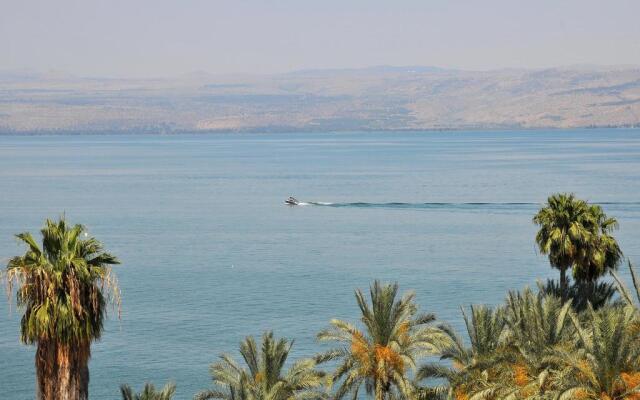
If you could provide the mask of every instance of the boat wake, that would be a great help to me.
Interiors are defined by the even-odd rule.
[[[346,202],[342,203],[320,202],[308,202],[309,205],[342,208],[385,208],[408,209],[439,209],[462,208],[485,208],[504,207],[511,208],[521,206],[537,206],[537,203],[528,203],[521,202],[499,203],[477,202],[458,203],[450,202],[434,202],[418,203],[396,202],[379,203],[361,202]]]
[[[489,210],[502,209],[506,210],[527,209],[534,209],[542,206],[542,203],[528,202],[432,202],[418,203],[396,202],[379,203],[363,202],[343,202],[341,203],[309,201],[310,202],[301,202],[297,205],[304,206],[315,206],[341,208],[374,208],[397,209],[459,209],[464,210],[485,209]],[[597,204],[605,206],[640,206],[640,202],[593,202],[593,204]]]

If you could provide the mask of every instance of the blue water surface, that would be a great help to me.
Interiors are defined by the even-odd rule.
[[[0,259],[3,263],[24,250],[11,235],[24,231],[37,231],[45,218],[64,214],[70,222],[81,222],[124,263],[116,269],[122,291],[122,316],[112,313],[102,340],[92,347],[90,394],[94,399],[119,399],[119,385],[126,382],[138,388],[147,380],[160,385],[171,379],[178,384],[177,399],[188,399],[211,384],[207,366],[222,352],[237,354],[237,345],[244,336],[272,329],[278,335],[295,339],[294,357],[309,356],[325,347],[315,342],[315,334],[335,317],[356,321],[358,313],[352,290],[367,287],[375,279],[400,282],[401,290],[414,290],[422,310],[435,312],[440,319],[462,328],[460,307],[474,303],[498,304],[508,289],[522,287],[556,275],[535,249],[532,216],[549,193],[568,190],[590,201],[602,203],[607,213],[618,218],[621,227],[616,235],[626,255],[640,263],[640,130],[591,130],[567,131],[423,132],[276,134],[232,134],[165,136],[0,136]],[[9,310],[8,301],[0,301],[0,389],[3,399],[18,400],[34,398],[34,347],[19,344],[19,312]],[[291,194],[307,204],[295,207],[284,206],[283,200]]]

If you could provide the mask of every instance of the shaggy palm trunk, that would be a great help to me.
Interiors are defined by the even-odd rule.
[[[567,268],[566,267],[560,269],[560,279],[561,297],[563,301],[567,301],[567,292],[568,288],[567,281],[566,272]]]
[[[596,279],[591,279],[589,280],[588,280],[585,286],[586,286],[586,292],[585,297],[589,302],[593,304],[596,303],[595,288]]]
[[[54,341],[38,341],[35,363],[37,378],[37,400],[87,400],[89,379],[88,362],[90,355],[90,344],[86,343],[74,346],[58,343]]]
[[[377,381],[375,384],[374,393],[374,399],[377,400],[383,400],[384,396],[382,383]]]
[[[387,393],[389,392],[391,388],[389,383],[388,382],[386,383],[380,379],[376,379],[374,383],[374,400],[383,400],[387,397]]]

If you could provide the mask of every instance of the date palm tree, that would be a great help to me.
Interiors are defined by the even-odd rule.
[[[122,385],[121,388],[122,400],[172,400],[175,393],[176,385],[172,383],[166,384],[161,390],[157,390],[154,385],[150,383],[146,383],[144,386],[143,391],[138,394],[134,393],[133,389],[128,385]]]
[[[632,400],[640,398],[640,351],[637,315],[632,307],[610,306],[596,311],[589,309],[588,319],[584,325],[576,317],[572,317],[580,342],[577,349],[569,351],[558,351],[549,361],[559,366],[559,370],[554,378],[557,382],[558,389],[555,397],[561,400],[578,398],[583,399]]]
[[[361,321],[364,326],[363,331],[350,323],[335,319],[331,321],[331,327],[318,333],[318,340],[337,342],[337,347],[317,356],[318,362],[337,361],[337,366],[331,377],[331,385],[337,385],[334,395],[334,399],[341,399],[350,393],[355,399],[363,386],[366,392],[373,395],[375,400],[391,399],[399,397],[410,398],[415,395],[415,389],[409,375],[410,370],[415,370],[418,358],[436,353],[438,349],[444,347],[447,338],[441,329],[430,324],[436,320],[434,314],[418,314],[418,308],[414,301],[414,294],[409,293],[397,300],[398,284],[383,285],[376,280],[370,289],[371,304],[366,300],[365,296],[360,290],[356,290],[356,299],[361,312]]]
[[[571,311],[571,301],[563,302],[557,297],[540,292],[536,293],[526,287],[522,292],[512,291],[507,295],[506,307],[507,343],[516,350],[519,355],[526,360],[527,364],[537,367],[542,364],[545,351],[566,341],[573,337],[573,330],[571,324],[567,324]]]
[[[63,218],[56,222],[47,220],[41,231],[42,245],[38,244],[29,232],[18,234],[17,238],[27,246],[26,254],[9,259],[6,274],[10,294],[13,286],[17,286],[17,305],[25,310],[21,320],[21,339],[25,344],[37,344],[35,360],[37,382],[36,397],[43,400],[82,400],[88,398],[90,345],[100,338],[107,309],[106,305],[110,299],[119,302],[118,289],[109,266],[119,263],[116,257],[104,251],[102,244],[93,237],[88,237],[82,225],[69,226]]]
[[[564,300],[565,299],[568,285],[566,271],[584,258],[585,248],[591,239],[592,233],[587,227],[590,216],[590,210],[588,205],[585,201],[578,199],[572,194],[559,193],[549,197],[546,204],[533,218],[533,222],[541,227],[534,238],[541,253],[548,255],[549,261],[552,267],[557,268],[560,272],[560,285]]]
[[[541,292],[535,293],[530,288],[526,288],[521,292],[513,291],[508,294],[505,308],[506,314],[506,321],[505,360],[511,371],[513,386],[517,387],[521,397],[541,395],[552,389],[553,383],[550,379],[552,371],[547,361],[551,351],[556,348],[573,349],[575,344],[573,327],[569,318],[574,315],[571,306],[571,301],[564,302],[558,297]]]
[[[465,347],[463,340],[451,333],[452,345],[450,349],[442,351],[442,358],[452,360],[452,368],[447,368],[440,365],[424,366],[420,371],[421,377],[446,377],[451,384],[451,396],[457,399],[480,399],[491,400],[506,399],[543,398],[553,388],[552,371],[546,360],[553,348],[562,347],[572,348],[573,328],[568,322],[571,311],[570,302],[562,303],[559,298],[541,293],[535,293],[527,288],[521,292],[509,292],[505,306],[493,310],[485,306],[473,306],[471,310],[471,318],[464,316],[471,347]]]
[[[426,379],[445,378],[449,384],[448,397],[460,399],[478,395],[488,398],[500,398],[508,395],[513,392],[513,388],[502,385],[493,378],[504,376],[501,363],[505,357],[502,347],[505,338],[506,324],[504,307],[492,308],[482,305],[472,305],[469,313],[462,309],[469,345],[450,327],[445,325],[441,327],[449,339],[449,343],[439,350],[441,360],[449,360],[452,366],[447,366],[437,362],[424,363],[415,375],[418,382]]]
[[[240,352],[247,368],[242,367],[228,355],[220,355],[221,361],[213,364],[210,369],[212,377],[217,389],[203,391],[195,396],[195,400],[215,399],[238,400],[288,400],[305,398],[323,398],[323,393],[319,390],[324,382],[324,373],[316,369],[316,361],[309,359],[304,359],[294,363],[288,370],[284,370],[285,363],[289,355],[293,342],[285,339],[276,340],[272,332],[267,332],[263,334],[261,350],[259,350],[253,337],[248,337],[240,344]]]

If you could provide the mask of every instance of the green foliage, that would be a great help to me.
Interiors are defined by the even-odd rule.
[[[60,343],[71,344],[89,342],[100,337],[106,312],[106,302],[110,294],[115,295],[115,300],[119,301],[117,285],[108,266],[119,263],[116,257],[104,251],[101,243],[92,237],[86,237],[85,228],[81,225],[69,226],[63,218],[56,222],[47,220],[41,232],[42,238],[42,246],[38,245],[30,233],[20,233],[16,237],[28,247],[24,255],[12,258],[8,263],[6,273],[10,293],[14,284],[17,285],[17,305],[25,310],[21,323],[21,338],[24,343],[31,343],[46,340],[53,340]]]
[[[500,350],[500,345],[504,341],[506,329],[506,318],[503,306],[495,309],[482,305],[472,305],[469,314],[462,308],[468,340],[471,346],[466,346],[464,339],[460,336],[450,327],[446,325],[440,326],[448,338],[438,350],[442,360],[447,360],[452,366],[446,366],[440,363],[434,362],[426,363],[421,366],[416,376],[416,383],[426,379],[443,378],[447,380],[452,388],[474,393],[484,391],[492,385],[487,379],[492,369],[503,356]],[[449,397],[454,393],[449,389]]]
[[[584,398],[634,399],[640,398],[640,350],[638,333],[639,323],[636,315],[631,307],[609,306],[596,311],[592,309],[587,310],[584,323],[576,317],[572,318],[579,340],[576,347],[568,349],[557,349],[548,361],[557,366],[558,370],[553,378],[556,382],[558,399],[575,398],[578,394]]]
[[[443,359],[450,360],[451,366],[433,363],[423,365],[418,372],[418,379],[445,378],[450,386],[447,396],[458,400],[485,399],[489,400],[508,399],[561,399],[640,400],[640,313],[627,289],[622,287],[623,298],[627,299],[626,304],[618,302],[604,304],[597,311],[588,303],[586,309],[579,312],[571,308],[571,301],[563,302],[559,297],[542,290],[537,293],[527,289],[521,292],[510,292],[504,305],[494,309],[483,306],[472,306],[470,318],[464,313],[469,346],[451,330],[446,330],[450,339],[449,345],[440,350]],[[635,274],[631,271],[639,300],[640,290]]]
[[[611,234],[618,226],[617,220],[606,215],[600,206],[596,205],[590,205],[589,210],[588,217],[584,223],[586,227],[591,233],[590,239],[587,243],[587,247],[583,260],[575,264],[573,273],[576,280],[584,282],[593,282],[607,273],[615,270],[623,257],[622,252],[616,240]]]
[[[331,376],[331,383],[337,387],[334,393],[334,399],[340,399],[350,394],[355,399],[363,386],[366,393],[374,396],[376,400],[399,398],[410,398],[416,395],[414,385],[409,376],[409,370],[417,370],[417,362],[420,357],[436,354],[439,348],[443,347],[447,339],[446,334],[439,328],[431,325],[435,318],[434,314],[418,314],[418,308],[414,301],[414,294],[409,293],[398,299],[398,284],[382,285],[376,280],[370,289],[370,304],[360,290],[356,290],[356,299],[361,312],[362,330],[347,322],[335,319],[331,321],[331,327],[318,333],[318,340],[336,342],[338,346],[316,357],[320,363],[334,359],[339,364]]]
[[[568,286],[566,293],[568,299],[571,299],[571,306],[576,311],[585,311],[590,304],[594,309],[598,309],[609,304],[614,300],[615,296],[618,292],[617,286],[611,282],[585,282],[577,281]],[[544,283],[538,281],[538,287],[541,292],[558,297],[562,297],[562,290],[555,280],[548,280]]]
[[[517,361],[524,362],[533,372],[538,373],[544,368],[542,361],[546,351],[571,339],[574,331],[564,324],[570,314],[571,301],[563,303],[559,298],[541,293],[533,293],[528,287],[522,292],[510,292],[506,301],[506,322],[508,333],[505,343],[517,354]]]
[[[620,293],[623,301],[629,306],[636,309],[637,312],[640,312],[640,282],[632,264],[629,260],[628,262],[628,267],[632,280],[633,288],[635,293],[635,297],[636,301],[634,301],[634,298],[630,291],[620,278],[615,272],[612,274],[616,282],[618,292]]]
[[[575,198],[574,194],[556,194],[549,197],[546,204],[533,218],[533,222],[541,227],[536,235],[535,240],[541,253],[548,255],[550,264],[563,272],[574,265],[582,257],[591,233],[585,226],[584,222],[589,218],[589,208],[586,202]],[[564,287],[564,282],[560,284]]]
[[[484,306],[472,306],[470,317],[463,311],[468,339],[470,346],[466,348],[463,340],[449,329],[450,344],[441,350],[442,359],[452,360],[452,367],[444,368],[436,364],[425,365],[419,370],[418,378],[423,379],[436,377],[446,378],[451,386],[449,395],[458,398],[496,399],[513,398],[533,398],[548,390],[550,383],[549,378],[552,371],[546,360],[553,348],[572,344],[573,329],[567,322],[571,312],[570,302],[563,303],[559,298],[539,292],[535,293],[528,288],[521,292],[509,292],[505,305],[494,309]]]
[[[121,392],[123,400],[172,400],[175,393],[176,385],[172,383],[168,383],[159,391],[150,383],[146,383],[144,387],[142,392],[136,394],[130,386],[125,384],[121,386]]]
[[[231,357],[227,355],[220,355],[221,361],[212,365],[210,369],[214,384],[219,388],[201,392],[194,397],[198,400],[211,399],[246,400],[280,400],[320,398],[324,397],[324,393],[319,390],[323,384],[324,373],[316,369],[316,361],[309,359],[305,359],[295,362],[288,370],[284,371],[284,366],[290,352],[293,343],[284,339],[275,340],[272,332],[266,332],[262,338],[262,345],[259,350],[253,337],[248,337],[240,344],[240,352],[247,368],[243,368]]]
[[[572,194],[559,193],[549,197],[545,206],[538,211],[532,221],[540,227],[535,238],[536,243],[541,253],[548,255],[550,264],[561,271],[560,285],[562,298],[567,298],[568,283],[565,274],[568,269],[572,268],[574,277],[576,281],[583,283],[582,290],[588,292],[582,296],[590,297],[595,289],[591,287],[596,280],[607,273],[615,270],[622,259],[623,255],[617,242],[611,234],[618,226],[617,220],[606,215],[599,205],[589,205],[586,201],[578,199]]]

